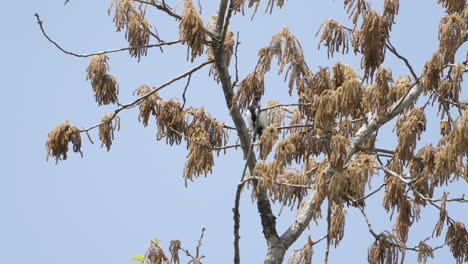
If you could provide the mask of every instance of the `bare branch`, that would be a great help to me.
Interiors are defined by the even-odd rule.
[[[110,50],[91,53],[85,54],[80,54],[68,51],[63,48],[56,42],[49,37],[45,31],[43,27],[43,22],[40,18],[38,13],[35,13],[36,18],[42,32],[46,39],[59,49],[61,51],[66,54],[74,56],[83,58],[98,55],[113,53],[134,49],[147,48],[159,47],[164,46],[168,46],[176,44],[181,42],[180,40],[174,41],[164,42],[156,44],[147,45],[141,46],[133,46],[125,48],[116,49]]]
[[[173,12],[171,7],[169,7],[166,3],[160,4],[154,1],[155,0],[150,0],[150,2],[141,0],[133,0],[136,2],[153,6],[162,11],[173,17],[177,20],[181,20],[181,16]]]
[[[418,80],[418,77],[415,72],[413,68],[410,64],[407,58],[406,58],[398,53],[397,51],[391,43],[389,39],[387,39],[387,43],[386,46],[389,51],[393,53],[393,54],[404,62],[409,70],[410,70],[411,74],[415,80]]]
[[[328,198],[327,215],[327,234],[326,238],[327,242],[326,247],[324,260],[324,264],[328,264],[328,261],[330,249],[331,240],[330,239],[331,218],[332,210],[332,203]]]
[[[183,103],[181,107],[183,109],[185,107],[186,101],[186,92],[189,86],[192,74],[191,76],[191,73],[188,77],[187,82],[184,89],[182,96],[183,100]]]
[[[204,236],[204,233],[206,229],[205,225],[204,227],[203,225],[201,235],[199,241],[198,239],[198,244],[196,248],[196,258],[200,258],[200,248],[202,244],[202,240]]]
[[[364,200],[370,197],[381,190],[381,189],[388,184],[384,183],[380,186],[380,187],[363,197],[358,199],[352,199],[353,202],[356,203]]]
[[[310,106],[313,104],[309,103],[292,103],[290,104],[278,104],[261,109],[261,111],[264,111],[279,107],[284,107],[301,106]]]
[[[234,216],[233,215],[234,223],[234,264],[239,264],[240,262],[240,249],[239,244],[240,236],[239,232],[240,228],[240,209],[239,211],[240,204],[240,200],[241,194],[243,187],[247,181],[244,181],[245,176],[248,164],[248,161],[253,150],[253,144],[251,144],[251,146],[247,156],[245,165],[242,173],[240,182],[237,187],[235,198],[235,205],[233,209],[232,208],[233,212]]]
[[[239,32],[237,32],[237,36],[236,41],[235,50],[234,54],[235,58],[235,76],[236,76],[235,80],[232,85],[232,87],[235,87],[237,84],[239,80],[238,69],[238,57],[237,52],[238,54],[238,48],[239,44],[242,44],[239,41]]]

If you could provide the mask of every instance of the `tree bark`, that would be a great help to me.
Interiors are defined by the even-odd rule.
[[[264,263],[267,264],[282,264],[284,259],[287,248],[285,247],[281,244],[278,245],[270,246],[268,249],[266,257]]]

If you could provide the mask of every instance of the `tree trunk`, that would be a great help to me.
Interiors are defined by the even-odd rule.
[[[272,246],[268,248],[268,250],[264,263],[267,264],[282,264],[286,252],[286,248],[282,246]]]

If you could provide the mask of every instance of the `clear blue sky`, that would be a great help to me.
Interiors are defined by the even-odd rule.
[[[106,13],[110,1],[73,0],[65,7],[63,1],[5,1],[0,18],[1,51],[0,72],[2,79],[0,114],[2,122],[0,160],[0,254],[2,263],[74,264],[91,263],[133,263],[128,259],[132,252],[143,253],[149,240],[157,236],[166,250],[170,240],[180,239],[184,247],[193,250],[203,225],[207,227],[202,252],[206,257],[206,263],[230,263],[233,255],[232,213],[235,191],[243,166],[241,153],[231,150],[217,158],[213,173],[206,178],[200,178],[185,188],[182,173],[186,152],[185,146],[171,147],[156,139],[154,123],[145,129],[138,123],[136,108],[121,114],[121,126],[110,152],[100,147],[97,132],[91,133],[96,143],[92,145],[83,137],[83,158],[71,152],[68,159],[56,165],[53,160],[46,162],[45,144],[47,132],[58,124],[68,119],[73,125],[85,127],[95,124],[106,111],[111,113],[113,106],[97,107],[90,85],[85,79],[89,60],[63,54],[42,36],[33,14],[39,12],[49,35],[67,49],[79,54],[128,46],[122,33],[116,33],[112,20]],[[301,40],[310,67],[315,71],[319,65],[330,66],[339,60],[359,69],[359,59],[353,56],[326,58],[326,49],[317,50],[316,32],[321,22],[331,17],[350,26],[341,0],[291,1],[268,17],[259,11],[256,18],[237,16],[231,22],[234,31],[240,30],[239,67],[241,79],[254,69],[257,49],[267,45],[273,35],[285,25]],[[409,59],[418,73],[437,46],[437,24],[444,11],[435,1],[401,1],[401,9],[391,35],[396,48]],[[125,52],[110,55],[110,73],[117,75],[120,86],[120,101],[127,102],[133,99],[132,91],[142,84],[156,86],[193,67],[185,60],[186,48],[174,46],[164,48],[164,54],[155,48],[139,63]],[[359,212],[354,208],[349,208],[344,239],[338,248],[332,249],[330,263],[366,263],[367,248],[373,240]],[[266,246],[255,204],[251,203],[250,192],[244,192],[241,207],[241,256],[243,263],[260,263],[265,255]],[[221,89],[207,74],[206,68],[194,75],[187,94],[189,106],[203,106],[220,120],[230,123]],[[414,246],[419,240],[430,236],[438,214],[433,208],[425,208],[421,220],[410,234],[408,245]],[[171,18],[150,8],[149,13],[161,36],[167,41],[178,39],[178,26]],[[380,207],[383,198],[379,195],[369,201],[367,206],[375,231],[391,230],[388,217]],[[287,84],[270,74],[267,81],[267,92],[264,98],[292,102],[296,98],[287,96]],[[424,133],[420,145],[436,141],[438,117],[428,116],[430,132]],[[311,226],[292,248],[300,248],[309,233],[315,240],[325,233],[324,224]],[[382,132],[378,146],[392,149],[395,137],[390,123]],[[392,67],[394,76],[409,74],[403,64],[389,54],[384,64]],[[183,80],[165,89],[161,94],[165,98],[180,96],[185,84]],[[202,1],[204,22],[215,13],[218,1]],[[467,222],[466,208],[448,205],[451,217]],[[285,209],[278,222],[278,229],[281,233],[288,225],[295,213]],[[454,263],[448,249],[441,249],[432,263]],[[324,243],[315,248],[315,263],[323,261]],[[465,182],[450,189],[454,196],[468,187]],[[416,263],[416,255],[408,253],[407,263]],[[461,98],[467,99],[468,93],[465,84]],[[376,176],[373,184],[380,182],[382,176]],[[438,239],[430,245],[439,245],[442,239]]]

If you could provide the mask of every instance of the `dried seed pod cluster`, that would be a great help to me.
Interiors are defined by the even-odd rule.
[[[368,262],[371,264],[398,264],[400,255],[402,253],[402,249],[398,245],[397,239],[393,235],[389,233],[385,232],[380,234],[379,235],[377,240],[369,247],[368,252]]]
[[[146,56],[148,48],[147,46],[149,42],[153,25],[145,18],[146,12],[146,5],[135,3],[137,1],[129,0],[112,0],[111,4],[108,10],[109,16],[114,6],[115,8],[115,13],[113,19],[115,23],[116,29],[118,32],[125,28],[125,37],[128,41],[130,47],[129,52],[132,57],[136,57],[140,62],[141,56]]]
[[[157,88],[151,88],[150,86],[146,85],[142,85],[134,91],[134,95],[136,95],[140,98],[144,97],[146,98],[142,100],[139,105],[139,115],[138,120],[146,127],[148,124],[149,119],[150,115],[156,116],[156,106],[157,102],[160,98],[156,92],[152,92]],[[150,95],[148,94],[153,93]]]
[[[182,15],[182,19],[179,28],[180,39],[183,43],[188,45],[187,56],[187,61],[190,57],[190,61],[193,62],[196,57],[203,54],[204,46],[206,40],[205,33],[205,28],[203,22],[199,16],[197,11],[193,5],[192,0],[184,0],[184,9]],[[188,55],[190,50],[190,56]]]
[[[118,100],[118,84],[115,76],[107,73],[109,70],[108,60],[108,56],[104,54],[105,55],[97,55],[92,57],[91,62],[87,68],[87,80],[90,80],[94,92],[94,96],[99,105],[106,105],[112,103],[116,103]]]
[[[46,143],[47,155],[47,159],[51,156],[55,158],[57,163],[60,160],[66,160],[67,158],[68,146],[70,142],[72,143],[74,152],[79,152],[82,156],[81,147],[81,139],[80,132],[79,128],[75,126],[71,126],[68,121],[66,121],[56,126],[53,130],[49,131],[48,136]]]
[[[312,263],[313,249],[314,242],[311,239],[309,235],[303,247],[299,250],[295,250],[290,256],[288,260],[288,264],[308,264]]]
[[[108,113],[106,113],[100,120],[101,124],[99,127],[99,138],[101,141],[101,147],[106,146],[107,150],[108,151],[109,151],[111,146],[114,139],[114,131],[116,130],[120,130],[120,119],[118,116],[114,116],[114,114]]]

